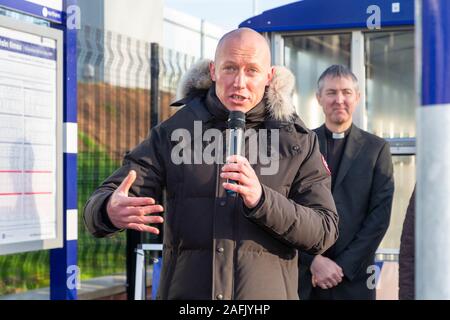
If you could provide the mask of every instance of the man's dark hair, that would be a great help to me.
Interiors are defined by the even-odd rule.
[[[320,94],[322,90],[325,78],[349,78],[353,81],[355,88],[356,91],[359,91],[358,80],[356,76],[354,74],[347,66],[343,65],[333,65],[329,67],[321,74],[321,75],[318,80],[317,85],[317,93]]]

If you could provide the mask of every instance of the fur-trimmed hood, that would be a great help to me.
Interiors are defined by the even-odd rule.
[[[270,83],[266,94],[268,110],[273,118],[277,120],[286,121],[292,120],[295,114],[295,109],[292,100],[292,94],[294,89],[295,79],[291,71],[282,66],[275,66],[274,76]],[[209,67],[211,60],[204,59],[195,64],[181,77],[176,96],[177,100],[185,98],[192,90],[205,90],[209,89],[213,82],[210,76]]]

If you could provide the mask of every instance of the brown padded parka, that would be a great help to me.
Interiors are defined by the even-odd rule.
[[[279,132],[279,158],[277,174],[261,175],[261,168],[268,166],[258,162],[252,165],[262,185],[263,195],[257,207],[251,210],[244,206],[241,198],[229,195],[222,186],[223,179],[219,175],[222,164],[175,164],[171,157],[174,146],[180,141],[172,141],[174,130],[185,129],[196,140],[194,120],[202,124],[202,133],[212,128],[225,132],[227,112],[215,96],[214,85],[209,79],[208,61],[201,61],[182,80],[183,107],[169,119],[151,130],[149,137],[125,156],[123,166],[106,179],[90,198],[85,206],[84,218],[87,228],[94,236],[101,237],[109,236],[119,231],[110,221],[105,209],[109,197],[132,169],[136,171],[138,177],[130,190],[130,196],[148,196],[161,201],[163,188],[167,191],[164,218],[163,262],[157,299],[298,299],[297,289],[298,281],[297,250],[304,250],[313,254],[321,254],[336,241],[338,234],[338,217],[330,189],[331,178],[320,153],[316,135],[306,127],[296,115],[290,96],[293,86],[293,75],[286,69],[279,66],[262,102],[263,115],[250,123],[256,131],[263,129],[273,129]],[[209,94],[217,99],[207,100]]]

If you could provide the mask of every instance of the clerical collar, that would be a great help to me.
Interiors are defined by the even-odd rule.
[[[334,139],[336,140],[343,139],[347,136],[348,136],[351,130],[352,126],[352,124],[347,130],[341,133],[338,133],[332,132],[325,126],[326,137]]]

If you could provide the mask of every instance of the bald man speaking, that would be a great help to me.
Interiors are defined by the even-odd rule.
[[[123,166],[113,173],[92,195],[85,206],[84,219],[88,230],[96,237],[110,236],[125,229],[131,229],[158,234],[159,223],[164,226],[163,261],[157,299],[298,299],[297,288],[298,282],[297,249],[319,255],[332,245],[337,237],[338,218],[330,189],[331,177],[320,153],[316,135],[306,128],[295,112],[291,97],[294,82],[293,75],[285,68],[271,66],[270,50],[266,41],[259,33],[245,27],[228,33],[218,43],[214,61],[199,61],[180,81],[179,100],[172,105],[182,106],[171,118],[152,129],[149,136],[125,157]],[[167,197],[166,206],[161,205],[162,192],[165,188]],[[245,134],[232,136],[235,124]]]

